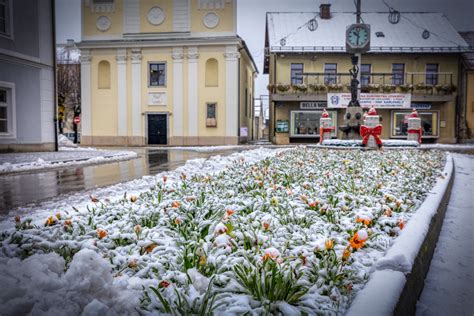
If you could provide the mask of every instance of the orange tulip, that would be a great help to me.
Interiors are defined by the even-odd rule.
[[[342,255],[342,261],[347,261],[349,258],[351,254],[351,250],[349,246],[345,248]]]
[[[179,204],[181,203],[177,201],[173,201],[171,206],[174,208],[179,208],[181,204]]]
[[[362,223],[367,226],[369,226],[371,224],[371,220],[370,219],[358,218],[356,219],[356,223]]]
[[[263,222],[263,224],[262,224],[265,231],[269,229],[270,225],[271,224],[267,222]]]
[[[46,221],[45,224],[45,226],[54,226],[52,225],[56,224],[56,219],[54,217],[50,216],[49,216]]]
[[[399,219],[397,222],[400,229],[400,230],[404,229],[405,223],[403,219]]]
[[[99,228],[98,227],[97,232],[98,238],[101,239],[105,238],[108,234],[107,231]]]
[[[157,247],[157,244],[155,243],[153,243],[149,245],[144,249],[146,253],[150,253],[154,250],[153,249]]]
[[[333,240],[329,239],[325,241],[325,246],[326,250],[330,250],[333,249],[334,245]]]

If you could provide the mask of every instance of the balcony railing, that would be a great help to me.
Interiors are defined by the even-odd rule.
[[[453,83],[453,73],[447,72],[440,72],[436,73],[373,73],[361,75],[361,92],[370,93],[393,93],[397,92],[402,93],[447,95],[456,91],[456,87]],[[350,83],[352,76],[347,73],[337,73],[333,74],[323,73],[304,73],[291,78],[291,83],[281,83],[268,85],[269,93],[288,94],[300,93],[319,94],[323,94],[329,92],[350,92]]]

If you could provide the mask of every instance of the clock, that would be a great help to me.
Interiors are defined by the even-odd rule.
[[[346,32],[346,52],[357,53],[367,52],[370,48],[370,25],[366,24],[352,24],[347,27]]]

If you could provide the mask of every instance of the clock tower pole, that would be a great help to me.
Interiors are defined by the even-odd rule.
[[[360,81],[361,83],[361,54],[359,51],[358,53],[354,53],[357,58],[357,67],[359,71],[358,70],[357,77],[358,82],[357,89],[357,99],[360,100],[361,85]],[[361,23],[361,0],[356,0],[356,23],[359,24]]]

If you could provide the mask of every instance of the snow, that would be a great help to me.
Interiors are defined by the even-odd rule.
[[[474,187],[474,155],[468,155],[454,154],[455,176],[452,192],[439,238],[425,283],[424,289],[417,305],[417,315],[472,315],[474,308],[474,272],[473,268],[474,258],[474,235],[472,227],[474,223],[474,198],[472,194],[472,187]]]
[[[59,203],[52,201],[31,210],[22,210],[31,216],[34,227],[14,229],[13,212],[8,219],[0,223],[2,250],[0,254],[0,280],[12,283],[0,297],[0,305],[11,304],[12,296],[25,310],[67,307],[69,314],[88,313],[116,314],[119,310],[129,314],[140,308],[137,299],[142,299],[143,287],[157,287],[165,281],[170,285],[160,291],[170,304],[180,297],[191,304],[201,301],[211,279],[221,284],[222,296],[218,296],[218,314],[229,312],[259,314],[265,311],[261,303],[240,290],[231,267],[246,261],[261,262],[265,255],[288,263],[306,272],[302,284],[309,287],[299,306],[277,301],[275,308],[286,313],[346,311],[353,295],[361,290],[375,263],[402,230],[397,225],[398,220],[409,221],[440,174],[445,155],[439,152],[410,150],[390,151],[346,151],[300,147],[274,150],[262,148],[226,156],[192,160],[177,170],[143,178],[93,192],[93,203],[88,196],[73,196]],[[306,275],[312,264],[329,264],[319,260],[318,256],[334,254],[334,258],[341,258],[352,232],[365,230],[368,239],[361,249],[353,251],[345,264],[339,267],[325,266],[313,273],[311,283]],[[339,288],[326,278],[340,269],[350,275]],[[153,295],[145,306],[155,312],[163,312],[162,303]],[[52,293],[60,298],[54,302],[40,295],[51,280]],[[38,279],[30,277],[27,266],[29,260],[39,267]],[[189,269],[183,267],[183,252],[188,254],[186,258],[200,261]],[[56,225],[45,226],[45,218],[59,214]],[[370,218],[373,224],[357,223],[359,218]],[[393,208],[393,215],[384,215],[384,207]],[[98,236],[97,228],[106,231],[108,236]],[[326,240],[332,240],[332,247],[322,247]],[[357,187],[347,187],[350,178]],[[26,284],[41,291],[25,289]],[[79,251],[73,256],[66,251]],[[242,247],[247,241],[249,249]]]
[[[360,140],[352,140],[332,139],[323,140],[322,147],[339,147],[337,146],[346,147],[361,147],[362,141]],[[382,139],[382,143],[384,147],[418,147],[419,143],[415,141],[402,140],[390,139]]]
[[[442,13],[419,13],[403,12],[400,22],[395,26],[388,21],[388,12],[363,12],[362,17],[365,23],[371,25],[371,52],[385,51],[398,53],[402,50],[404,51],[429,52],[433,49],[450,48],[450,51],[467,51],[469,46]],[[345,51],[345,39],[346,27],[354,23],[354,12],[331,12],[331,19],[319,19],[319,13],[313,12],[269,12],[267,16],[267,22],[270,51],[308,52],[315,51]],[[314,18],[317,20],[318,26],[315,31],[310,31],[304,23]],[[430,30],[431,36],[425,40],[421,40],[421,27]],[[375,32],[383,32],[385,37],[377,37]],[[285,45],[281,45],[281,38],[287,39]]]
[[[59,134],[58,137],[58,143],[60,147],[64,147],[77,148],[78,146],[79,145],[75,144],[71,141],[64,135],[63,134]]]
[[[37,170],[59,168],[82,165],[87,165],[101,163],[106,163],[131,159],[137,157],[137,153],[130,151],[102,150],[91,148],[84,148],[62,147],[60,151],[56,152],[40,152],[18,153],[10,153],[0,155],[0,175],[5,174],[11,174],[20,172],[39,171]]]
[[[448,155],[446,164],[442,176],[438,180],[435,186],[430,192],[430,194],[412,217],[392,246],[387,252],[385,256],[380,259],[376,264],[376,270],[382,270],[390,269],[405,273],[409,273],[424,241],[430,225],[432,218],[436,213],[446,190],[453,172],[453,165],[452,156]]]
[[[0,291],[0,300],[2,307],[2,315],[16,315],[20,314],[47,315],[59,314],[64,315],[77,315],[84,311],[85,315],[98,315],[105,311],[119,315],[138,315],[135,309],[138,303],[140,293],[127,287],[127,282],[112,277],[110,264],[93,250],[83,249],[74,256],[67,271],[65,272],[65,260],[56,253],[36,254],[22,261],[17,258],[1,258],[0,281],[5,290]]]
[[[400,294],[404,287],[406,280],[405,275],[401,272],[390,270],[384,270],[382,271],[375,271],[371,276],[364,288],[356,297],[352,303],[350,308],[347,313],[348,316],[373,315],[377,315],[381,316],[386,315],[392,315],[399,298]]]

